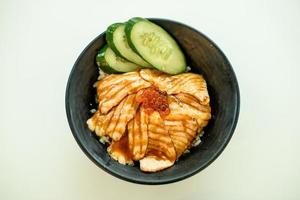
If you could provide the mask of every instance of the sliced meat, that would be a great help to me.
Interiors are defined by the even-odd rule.
[[[147,156],[140,160],[140,169],[145,172],[156,172],[165,169],[174,165],[174,161],[171,161],[167,159],[159,159],[155,156]]]
[[[101,115],[100,111],[98,109],[94,114],[87,122],[88,126],[91,131],[95,131],[96,135],[101,136],[107,135],[105,133],[106,128],[107,128],[112,117],[114,113],[115,109],[112,109],[109,113],[105,115]]]
[[[135,99],[136,94],[131,94],[133,95],[129,95],[124,99],[122,100],[118,106],[114,109],[114,113],[110,121],[108,126],[105,131],[105,133],[111,137],[114,141],[117,141],[122,137],[126,130],[126,126],[128,122],[134,118],[136,111],[138,107],[139,103],[136,102]]]
[[[148,142],[148,135],[147,131],[148,125],[148,115],[145,113],[143,108],[141,107],[137,112],[134,119],[129,122],[128,125],[128,129],[129,147],[134,160],[139,160],[144,157],[147,148]]]
[[[176,159],[176,153],[175,148],[172,141],[167,129],[165,128],[163,120],[160,116],[158,112],[154,112],[149,115],[148,130],[148,144],[145,156],[144,158],[140,160],[140,167],[142,171],[151,172],[155,172],[169,167],[173,165]]]
[[[98,122],[98,118],[99,119],[101,115],[99,110],[97,110],[92,117],[87,120],[87,123],[88,127],[91,131],[95,131],[96,128],[98,123],[101,123],[103,122],[101,121]]]
[[[122,164],[133,164],[133,161],[140,161],[140,170],[147,172],[156,172],[167,168],[173,165],[176,159],[182,155],[185,150],[189,147],[195,138],[197,132],[202,130],[207,124],[211,117],[211,111],[206,83],[201,75],[190,73],[185,73],[172,76],[155,70],[143,69],[138,72],[132,72],[121,74],[108,75],[96,83],[97,89],[97,94],[99,102],[98,109],[94,114],[87,122],[88,128],[99,136],[107,136],[112,139],[110,145],[107,150],[113,158]],[[162,110],[167,112],[159,112]]]
[[[172,76],[173,82],[172,80],[173,86],[167,92],[170,94],[187,93],[195,97],[199,100],[201,104],[206,105],[208,105],[210,100],[207,88],[206,82],[202,75],[200,75],[192,73],[184,73],[174,76]]]
[[[113,141],[107,150],[111,157],[116,160],[120,163],[125,165],[126,164],[132,165],[133,163],[131,152],[130,152],[128,144],[128,137],[129,136],[125,135],[118,141]]]
[[[198,100],[194,97],[190,95],[186,94],[179,94],[175,97],[170,95],[168,99],[169,103],[170,112],[168,116],[166,116],[164,120],[165,126],[168,130],[171,138],[176,150],[177,158],[186,150],[194,139],[197,132],[201,130],[207,123],[210,118],[210,107],[201,105]]]
[[[128,95],[135,93],[139,90],[150,86],[151,84],[140,77],[139,73],[137,72],[132,72],[123,74],[116,75],[116,74],[109,76],[106,77],[97,84],[97,92],[99,104],[99,109],[101,113],[101,114],[105,114],[109,112],[113,107],[117,105]]]
[[[208,103],[208,105],[202,105],[194,96],[184,93],[180,93],[175,95],[176,98],[179,99],[180,105],[185,108],[188,108],[191,112],[191,117],[195,118],[197,120],[199,127],[198,126],[198,130],[199,132],[201,127],[202,128],[206,126],[211,118],[211,108]],[[178,112],[180,110],[179,108]]]
[[[172,86],[172,80],[173,82],[172,76],[169,75],[165,73],[155,70],[145,69],[141,69],[140,72],[140,76],[145,80],[149,82],[153,85],[160,89],[162,91],[168,91]]]
[[[175,148],[176,152],[177,158],[181,156],[182,154],[189,146],[194,139],[195,138],[198,127],[198,126],[197,122],[190,117],[189,118],[184,120],[178,119],[176,121],[176,115],[175,117],[165,119],[164,123],[166,128],[168,131]],[[171,113],[168,115],[172,115],[172,111]]]
[[[171,95],[170,95],[168,99],[169,105],[170,110],[172,110],[172,115],[166,117],[169,119],[171,119],[173,118],[177,120],[178,119],[184,120],[190,117],[196,120],[199,126],[203,126],[203,124],[207,124],[208,120],[211,118],[211,114],[210,112],[202,111],[190,105],[186,102],[182,101]],[[196,102],[195,102],[193,103],[198,103]]]
[[[124,77],[126,79],[134,80],[138,79],[138,73],[136,72],[127,72],[129,73],[117,74],[112,74],[108,76],[104,77],[104,78],[97,82],[97,89],[105,90],[112,85],[115,85],[120,83],[124,81]],[[122,78],[119,77],[121,76]],[[99,90],[98,92],[100,92]]]
[[[200,104],[199,100],[193,96],[189,94],[185,93],[181,93],[174,95],[176,98],[180,100],[180,102],[184,103],[197,109],[203,112],[207,112],[211,113],[211,109],[209,105],[204,105]]]
[[[206,105],[208,105],[210,100],[209,98],[209,94],[208,94],[206,82],[202,75],[200,75],[192,73],[184,73],[177,75],[171,76],[154,70],[146,69],[142,69],[140,72],[141,77],[147,81],[148,81],[155,85],[161,90],[165,91],[169,94],[172,94],[187,93],[197,98],[201,104]]]
[[[121,101],[119,105],[113,108],[108,114],[102,115],[101,115],[99,109],[87,122],[90,129],[90,130],[95,131],[95,133],[99,136],[107,135],[111,137],[114,141],[117,141],[122,137],[126,130],[127,123],[134,118],[136,111],[138,107],[139,103],[135,101],[135,98],[136,94],[131,94],[133,95],[129,95]]]

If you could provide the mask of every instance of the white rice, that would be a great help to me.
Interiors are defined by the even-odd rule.
[[[191,71],[191,67],[189,66],[186,67],[186,72],[187,72]]]
[[[108,74],[104,72],[99,68],[99,73],[98,80],[100,80],[105,77],[109,75],[110,74]]]
[[[98,110],[94,109],[91,109],[90,112],[92,114],[93,114]]]
[[[103,144],[110,144],[110,140],[108,136],[100,136],[99,141]]]
[[[198,132],[191,144],[184,152],[183,154],[185,154],[190,153],[190,149],[197,146],[201,144],[202,140],[201,142],[201,138],[204,134],[204,131],[203,130],[199,132]]]

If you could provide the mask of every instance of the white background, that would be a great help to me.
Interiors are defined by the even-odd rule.
[[[70,0],[66,1],[56,0],[47,1],[39,0],[0,0],[0,191],[0,200],[23,199],[70,199],[74,200],[85,199],[150,199],[171,199],[175,200],[196,199],[232,200],[237,199],[275,199],[295,200],[300,198],[300,109],[299,105],[300,81],[300,0],[198,1],[180,0],[118,1],[108,0],[80,1]],[[215,41],[228,57],[235,70],[240,85],[241,97],[241,110],[238,125],[231,141],[219,158],[205,170],[190,178],[177,183],[159,186],[146,186],[129,183],[115,178],[101,170],[86,157],[74,140],[67,123],[64,104],[65,89],[68,76],[76,59],[85,46],[112,23],[125,20],[135,16],[168,18],[185,23],[201,31]]]

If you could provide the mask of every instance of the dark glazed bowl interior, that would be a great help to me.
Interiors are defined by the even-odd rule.
[[[163,184],[178,181],[191,176],[195,174],[206,167],[218,157],[229,141],[234,131],[238,119],[239,109],[239,90],[237,81],[233,70],[228,60],[218,47],[209,39],[201,33],[192,28],[180,23],[163,19],[149,19],[159,25],[169,32],[177,41],[186,55],[187,61],[193,72],[203,74],[208,84],[208,88],[211,99],[212,114],[212,118],[205,130],[205,134],[202,138],[203,143],[192,149],[190,153],[180,157],[173,167],[156,173],[145,173],[140,171],[139,166],[124,166],[111,159],[106,150],[106,146],[100,143],[94,135],[88,128],[86,124],[87,119],[91,116],[89,110],[96,107],[94,103],[95,91],[92,85],[96,81],[98,74],[98,70],[94,60],[97,52],[105,43],[105,33],[101,34],[86,47],[77,60],[70,75],[66,91],[66,110],[69,123],[73,134],[77,142],[88,157],[101,168],[111,174],[119,178],[132,182],[144,184]]]

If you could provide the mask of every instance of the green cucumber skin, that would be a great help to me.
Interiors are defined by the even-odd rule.
[[[124,73],[137,70],[138,68],[139,70],[139,66],[120,57],[116,55],[112,49],[107,45],[106,45],[102,48],[101,48],[99,52],[96,56],[96,62],[99,67],[106,73]]]
[[[104,72],[108,74],[117,73],[121,73],[117,71],[110,67],[107,63],[105,59],[105,53],[108,47],[106,44],[105,46],[101,48],[96,56],[96,63],[99,68]]]
[[[117,55],[117,56],[121,57],[125,59],[127,59],[122,56],[122,55],[118,50],[114,44],[113,39],[113,34],[114,32],[119,26],[125,24],[123,23],[115,23],[111,25],[107,28],[106,33],[106,40],[108,44],[108,45]]]
[[[126,22],[125,31],[125,32],[129,46],[131,47],[134,52],[135,52],[144,59],[142,56],[137,50],[133,44],[133,43],[130,36],[134,25],[138,22],[143,20],[147,20],[146,19],[139,17],[135,17],[133,18],[132,18]]]
[[[141,67],[146,68],[152,68],[151,64],[150,64],[145,61],[144,60],[145,64],[143,64],[133,61],[135,60],[130,60],[121,53],[116,46],[114,40],[114,33],[119,26],[124,25],[125,25],[126,28],[126,23],[114,23],[107,28],[106,33],[106,40],[108,44],[108,45],[116,54],[118,56],[124,59],[134,63],[141,66]],[[137,52],[133,50],[135,53]],[[139,55],[138,53],[137,55]],[[142,57],[141,58],[142,60]]]
[[[154,23],[144,18],[138,17],[133,17],[135,18],[131,18],[127,23],[126,21],[125,32],[128,42],[129,46],[141,57],[149,63],[155,68],[160,71],[167,73],[168,72],[164,71],[159,67],[152,65],[150,61],[147,61],[147,59],[145,59],[143,55],[141,55],[134,45],[131,38],[131,32],[135,24],[142,21],[148,21],[150,23]],[[183,67],[181,71],[177,71],[176,73],[171,73],[174,74],[178,74],[184,72],[186,69],[186,60],[185,56],[183,56],[184,61],[185,65],[185,67]],[[181,51],[180,47],[178,45],[178,47],[180,50]],[[181,54],[185,55],[183,53]],[[161,28],[163,29],[162,26]],[[168,33],[167,30],[166,32]],[[177,43],[176,40],[175,42]],[[158,24],[157,26],[159,26]],[[170,37],[172,37],[171,35]]]

